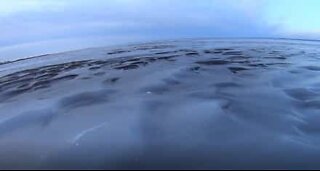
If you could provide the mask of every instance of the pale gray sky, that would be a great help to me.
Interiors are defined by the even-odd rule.
[[[203,0],[196,1],[191,0],[0,0],[0,58],[38,55],[46,53],[91,47],[142,41],[168,39],[208,37],[279,37],[318,38],[320,30],[320,13],[317,9],[320,5],[320,1],[316,0]]]

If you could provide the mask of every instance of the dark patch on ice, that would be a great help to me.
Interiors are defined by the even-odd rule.
[[[174,61],[173,58],[179,57],[179,55],[170,55],[172,56],[168,56],[156,57],[156,60],[161,60]]]
[[[125,65],[116,67],[113,69],[122,70],[130,70],[139,68],[139,65],[133,64],[128,64],[130,65]]]
[[[8,91],[1,94],[0,97],[0,102],[3,102],[9,100],[14,97],[18,96],[18,95],[26,93],[31,91],[32,89],[28,87],[29,88],[24,88],[13,90]]]
[[[197,64],[204,65],[210,65],[208,66],[213,65],[225,65],[231,63],[229,61],[223,60],[210,60],[206,61],[200,61],[196,62]]]
[[[143,60],[140,58],[135,58],[131,59],[128,59],[127,62],[137,62]]]
[[[88,69],[91,70],[92,70],[92,71],[101,69],[101,67],[92,67]]]
[[[230,67],[228,68],[232,73],[236,73],[235,74],[240,72],[243,71],[250,70],[248,68],[240,67]]]
[[[217,98],[216,92],[215,91],[205,90],[198,90],[200,91],[196,91],[188,93],[188,95],[189,97],[203,100],[213,100]]]
[[[302,123],[299,127],[299,129],[305,133],[310,135],[313,136],[317,136],[320,132],[320,120],[317,116],[316,118],[308,119],[307,118],[307,123],[303,124]]]
[[[51,87],[49,84],[42,84],[44,85],[40,85],[33,87],[33,91],[34,90],[47,89]]]
[[[57,114],[55,111],[49,110],[43,110],[39,111],[35,111],[22,113],[16,116],[13,116],[5,120],[0,123],[0,137],[1,137],[7,134],[12,133],[15,131],[18,131],[19,129],[23,129],[28,126],[35,125],[40,126],[44,126],[48,125],[55,116]]]
[[[56,82],[63,81],[65,81],[72,80],[78,77],[78,75],[76,74],[70,74],[72,75],[68,75],[55,78],[50,81],[54,83]]]
[[[7,90],[12,88],[19,87],[33,81],[35,79],[31,78],[22,78],[18,79],[18,78],[15,80],[14,80],[7,81],[0,83],[0,89],[3,90]]]
[[[165,49],[174,48],[177,46],[171,45],[143,45],[141,46],[137,46],[133,48],[136,50],[143,51],[148,50],[152,50]]]
[[[70,67],[74,67],[71,69],[81,68],[79,67],[84,67],[85,65],[88,61],[79,61],[77,62],[73,62],[61,64],[51,65],[46,66],[33,69],[31,69],[20,71],[10,74],[7,75],[0,78],[0,88],[2,88],[2,90],[7,89],[9,85],[12,85],[13,87],[17,87],[21,84],[31,83],[34,81],[52,81],[65,80],[74,79],[69,77],[75,77],[71,75],[64,77],[53,78],[55,77],[62,73],[66,72],[67,70],[70,71]]]
[[[93,74],[96,76],[102,76],[106,74],[106,72],[98,72]]]
[[[100,91],[88,92],[81,93],[67,97],[61,99],[60,103],[60,107],[65,110],[70,110],[75,109],[81,107],[85,107],[93,105],[101,104],[107,102],[109,99],[110,95],[111,95],[115,92],[112,90],[104,90]]]
[[[131,65],[140,65],[145,66],[149,63],[148,62],[140,61],[135,61],[137,62],[132,62]]]
[[[230,48],[217,48],[214,50],[221,51],[231,51],[235,49]]]
[[[318,100],[309,100],[304,102],[303,105],[305,107],[311,109],[320,109],[320,100],[316,99]]]
[[[45,73],[45,74],[35,77],[36,80],[46,80],[54,77],[58,75],[57,73]]]
[[[298,88],[294,89],[288,89],[284,91],[291,97],[297,100],[305,101],[309,100],[313,100],[314,99],[319,98],[319,96],[320,94],[309,90],[305,88]]]
[[[238,56],[243,55],[243,52],[241,51],[226,51],[228,52],[224,52],[223,55],[229,56],[234,55]]]
[[[110,64],[112,63],[110,59],[110,61],[106,60],[95,60],[97,61],[92,61],[88,62],[88,66],[101,66],[99,67]]]
[[[191,68],[190,67],[190,71],[197,72],[202,68],[200,66],[196,66]]]
[[[127,53],[131,52],[128,50],[124,50],[118,49],[120,50],[115,50],[111,52],[108,53],[108,55],[115,55],[120,54]]]
[[[181,84],[181,82],[175,79],[172,79],[168,78],[163,80],[167,85],[177,85]]]
[[[270,59],[274,59],[281,60],[286,60],[288,58],[281,56],[273,56],[269,57],[266,58]]]
[[[119,81],[121,79],[119,77],[116,77],[108,79],[104,81],[103,80],[103,84],[108,85],[113,84]]]
[[[178,51],[178,52],[189,53],[200,53],[196,50],[190,49],[181,49],[179,50]]]
[[[155,55],[163,55],[170,54],[174,54],[180,51],[164,51],[162,52],[156,52]]]
[[[83,77],[79,79],[83,80],[88,80],[92,78],[93,77]]]
[[[190,52],[185,54],[187,56],[197,56],[201,55],[197,52]]]
[[[207,54],[219,54],[223,53],[223,51],[215,50],[204,50],[204,53]]]
[[[268,66],[264,63],[258,63],[254,64],[255,63],[251,64],[248,64],[248,66],[252,67],[263,68],[267,68]]]
[[[248,60],[250,57],[242,55],[238,55],[234,56],[230,56],[226,59],[233,61],[239,61]]]
[[[302,67],[308,70],[315,71],[320,71],[320,66],[304,66],[306,67]]]
[[[228,48],[217,48],[215,49],[207,49],[203,51],[205,54],[215,54],[230,55],[234,55],[234,51],[235,53],[234,49]]]
[[[0,91],[1,89],[0,96],[0,101],[5,101],[22,94],[42,89],[49,88],[54,84],[57,83],[75,79],[78,75],[73,74],[54,78],[56,74],[48,74],[48,75],[38,78],[40,77],[30,78],[26,78],[20,77],[15,80],[10,80],[3,83],[1,84],[0,82]]]

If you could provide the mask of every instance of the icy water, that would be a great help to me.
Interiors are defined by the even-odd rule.
[[[320,169],[320,43],[315,42],[286,40],[201,40],[172,41],[123,46],[116,48],[98,48],[43,56],[7,63],[0,65],[0,169],[15,169],[19,168],[36,169],[257,169]]]

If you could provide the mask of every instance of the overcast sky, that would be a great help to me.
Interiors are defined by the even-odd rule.
[[[309,38],[315,39],[320,38],[320,0],[0,0],[0,57],[10,57],[29,56],[68,50],[90,47],[110,45],[152,40],[207,37],[276,37]]]

